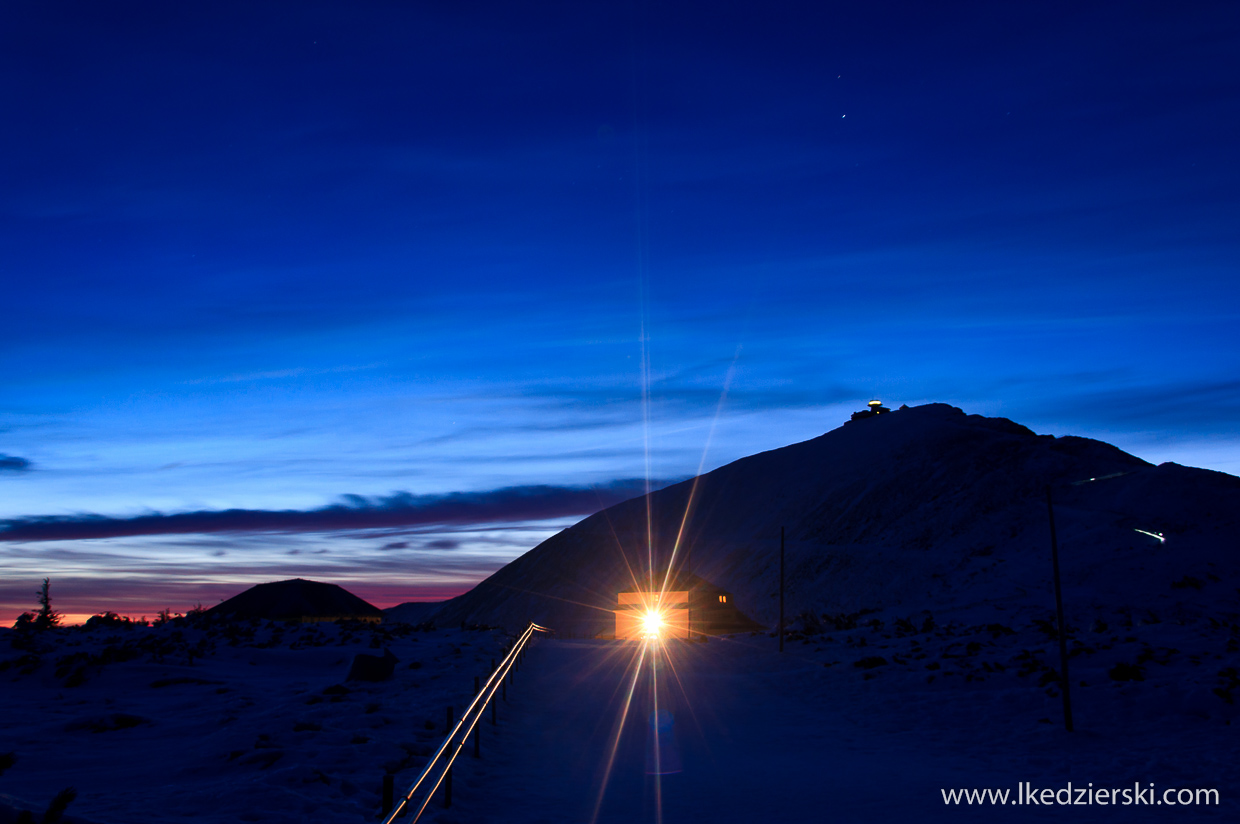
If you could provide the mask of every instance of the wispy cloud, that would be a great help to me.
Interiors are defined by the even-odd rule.
[[[1232,435],[1235,431],[1234,423],[1240,413],[1240,380],[1197,380],[1091,387],[1089,391],[1044,404],[1043,414],[1058,414],[1086,425],[1103,425],[1113,428],[1166,432],[1178,432],[1181,436]]]
[[[538,485],[514,486],[485,491],[416,496],[405,491],[378,497],[345,495],[338,504],[310,510],[257,510],[239,509],[147,514],[123,518],[91,514],[64,516],[33,516],[0,521],[0,541],[39,541],[92,539],[147,535],[233,533],[317,533],[433,525],[461,525],[543,520],[589,514],[644,493],[648,487],[643,479],[622,479],[591,487]],[[437,549],[451,549],[452,541],[435,541],[428,545]],[[667,482],[656,482],[649,488],[658,488]]]
[[[32,466],[31,462],[27,459],[15,456],[4,454],[0,454],[0,472],[20,472],[29,471]]]

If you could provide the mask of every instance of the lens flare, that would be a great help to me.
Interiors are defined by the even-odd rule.
[[[658,638],[664,623],[662,616],[653,610],[649,610],[642,616],[642,627],[644,636],[648,638]]]

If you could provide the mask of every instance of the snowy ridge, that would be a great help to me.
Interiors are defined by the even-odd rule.
[[[1049,537],[1044,487],[1053,487],[1066,597],[1075,614],[1122,607],[1155,609],[1169,616],[1235,612],[1238,577],[1234,553],[1240,507],[1240,478],[1171,464],[1153,466],[1108,444],[1084,438],[1040,436],[1010,420],[969,415],[944,404],[929,404],[847,424],[809,441],[752,456],[649,495],[658,567],[667,563],[686,508],[689,512],[677,564],[690,557],[691,571],[734,593],[739,609],[769,627],[777,620],[779,528],[787,532],[787,615],[835,613],[890,609],[903,613],[1002,609],[1043,616],[1050,604]],[[638,498],[613,506],[557,534],[437,611],[438,622],[515,625],[530,619],[580,634],[606,630],[615,596],[645,564],[647,500]],[[1136,530],[1164,535],[1164,541]]]

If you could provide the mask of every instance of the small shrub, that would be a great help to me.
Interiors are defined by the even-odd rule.
[[[68,806],[77,798],[76,788],[68,787],[59,792],[53,799],[41,820],[41,824],[57,824],[63,820],[64,813]]]
[[[1142,667],[1138,665],[1121,662],[1110,669],[1109,674],[1110,678],[1115,681],[1144,681],[1144,672]]]
[[[114,713],[109,715],[84,719],[68,723],[64,728],[68,731],[88,731],[94,733],[100,733],[126,729],[149,723],[147,719],[138,716],[125,713]]]
[[[1033,622],[1037,629],[1044,633],[1049,639],[1058,639],[1058,632],[1056,622],[1049,620],[1035,619]]]
[[[823,630],[823,624],[820,618],[811,611],[805,610],[797,615],[793,621],[800,624],[800,630],[804,635],[809,636],[820,634]]]
[[[85,629],[110,628],[127,628],[132,626],[132,622],[127,617],[123,617],[114,612],[107,611],[103,613],[91,616],[85,623]]]
[[[249,765],[256,765],[261,769],[267,769],[283,757],[283,751],[269,749],[262,752],[254,753],[247,757],[242,759],[241,763]]]
[[[158,689],[171,686],[186,685],[216,685],[221,682],[201,678],[184,676],[161,678],[150,683],[150,687]]]
[[[1218,696],[1226,703],[1233,706],[1235,702],[1232,691],[1240,687],[1240,674],[1235,667],[1228,667],[1219,671],[1218,675],[1223,684],[1213,689],[1214,694]]]
[[[856,628],[859,614],[843,614],[831,615],[824,613],[820,616],[824,623],[831,626],[834,630],[841,631],[848,630]]]

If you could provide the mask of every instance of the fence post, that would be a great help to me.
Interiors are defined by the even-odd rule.
[[[452,767],[449,767],[445,776],[445,782],[444,809],[450,808],[452,797]],[[448,706],[446,712],[446,734],[451,732],[454,719],[454,710],[453,706]]]
[[[1065,622],[1061,589],[1057,539],[1053,509],[1051,487],[1047,484],[1045,490],[1051,536],[1053,581],[1055,595],[1061,677],[1060,682],[1062,697],[1065,730],[1070,732],[1074,729],[1070,695],[1070,682],[1068,670],[1068,657],[1066,641],[1067,628]]]
[[[474,722],[473,736],[474,740],[474,758],[480,758],[480,722],[481,712]],[[480,680],[479,676],[475,676],[474,681],[474,687],[475,695],[478,695],[480,690]]]
[[[781,525],[780,542],[779,585],[779,620],[778,629],[779,643],[778,647],[781,654],[784,650],[785,617],[784,612],[785,568],[785,529]]]

